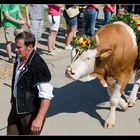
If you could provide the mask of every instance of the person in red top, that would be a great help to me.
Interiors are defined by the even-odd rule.
[[[64,7],[64,4],[48,4],[48,21],[50,32],[48,38],[48,54],[51,55],[58,55],[54,52],[56,49],[55,43],[57,34],[59,29],[60,23],[60,8]]]
[[[104,25],[108,23],[113,12],[114,14],[115,10],[115,4],[105,4],[103,10],[104,14],[104,18],[103,23]]]
[[[85,34],[91,36],[95,33],[95,28],[96,20],[100,7],[96,4],[89,4],[91,5],[87,5],[87,17],[88,17],[87,21],[87,25],[85,27]]]

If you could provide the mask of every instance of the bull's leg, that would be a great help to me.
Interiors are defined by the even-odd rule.
[[[137,97],[137,93],[140,86],[140,71],[139,69],[136,73],[136,78],[135,76],[136,81],[135,82],[132,90],[128,99],[127,100],[129,108],[130,107],[134,106],[136,102]]]
[[[137,97],[137,93],[140,85],[140,79],[138,79],[135,83],[129,97],[127,100],[129,108],[130,107],[131,107],[135,105]]]
[[[114,88],[109,86],[107,89],[108,95],[111,96],[113,94]]]
[[[111,96],[110,97],[110,108],[111,106],[110,112],[106,121],[105,122],[104,127],[107,128],[112,128],[115,124],[115,112],[116,108],[119,104],[122,105],[126,102],[121,98],[121,95],[123,94],[121,94],[124,90],[126,86],[126,85],[128,82],[130,78],[131,74],[130,75],[131,70],[126,72],[125,72],[120,75],[116,81],[118,82],[116,84],[115,82],[114,90]]]
[[[104,124],[104,128],[113,128],[115,124],[115,111],[117,106],[118,106],[121,95],[120,91],[121,87],[119,84],[115,84],[115,85],[112,95],[110,97],[110,108],[111,106],[110,112]]]
[[[140,86],[140,71],[139,69],[136,73],[136,80],[132,90],[128,99],[127,100],[129,108],[130,107],[134,106],[136,104],[137,94],[138,91]]]
[[[96,77],[100,82],[103,87],[108,87],[108,85],[105,80],[103,76],[103,75],[96,73],[92,73],[91,75],[92,77]]]
[[[126,111],[128,109],[128,105],[125,100],[120,97],[120,98],[118,105],[123,109],[121,110]],[[112,87],[108,87],[107,89],[109,97],[110,96],[113,94],[114,88]]]
[[[124,112],[127,111],[128,107],[128,103],[122,98],[120,96],[119,104],[118,104],[122,109]]]

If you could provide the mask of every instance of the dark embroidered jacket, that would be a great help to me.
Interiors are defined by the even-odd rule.
[[[36,85],[39,83],[48,82],[51,80],[51,74],[46,63],[45,62],[36,51],[33,50],[31,54],[23,68],[19,76],[17,83],[17,90],[16,103],[17,113],[19,114],[23,114],[27,113],[32,112],[39,109],[40,103],[40,98],[38,98],[38,90]],[[11,102],[12,102],[14,98],[13,93],[15,77],[15,75],[16,67],[18,63],[16,60],[16,62],[14,65],[13,75],[12,82],[12,93]]]

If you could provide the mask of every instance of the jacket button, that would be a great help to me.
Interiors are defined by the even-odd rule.
[[[22,106],[24,106],[24,103],[22,103]]]
[[[23,88],[23,86],[20,87]]]

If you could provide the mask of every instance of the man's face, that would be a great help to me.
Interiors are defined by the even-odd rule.
[[[15,53],[16,51],[17,56],[21,58],[25,58],[28,57],[28,56],[30,52],[31,48],[32,47],[28,46],[29,47],[25,46],[24,41],[23,39],[18,39],[20,40],[16,40],[15,44],[16,43]]]

